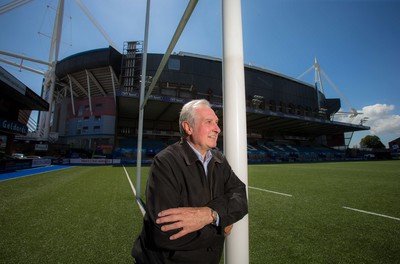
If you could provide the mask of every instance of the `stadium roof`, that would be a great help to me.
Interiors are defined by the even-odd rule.
[[[89,51],[77,54],[64,59],[57,64],[56,74],[63,82],[57,84],[65,89],[59,93],[65,96],[70,96],[71,89],[74,97],[83,98],[87,98],[89,94],[92,96],[113,96],[118,97],[119,103],[119,108],[118,112],[128,117],[136,119],[138,117],[139,101],[139,96],[137,92],[125,94],[115,89],[115,85],[119,82],[117,78],[121,69],[121,54],[120,54],[111,47],[107,48]],[[283,135],[285,134],[311,136],[340,134],[341,133],[364,130],[369,130],[370,128],[365,126],[326,120],[326,118],[320,118],[296,115],[259,109],[247,108],[247,123],[248,131],[258,131],[268,135]],[[154,95],[149,97],[144,113],[144,119],[145,127],[156,130],[177,130],[179,112],[182,106],[188,99]],[[213,104],[221,120],[220,124],[222,125],[222,106],[217,104]],[[92,84],[89,93],[87,83],[89,79]],[[193,54],[183,53],[184,56],[194,56]],[[266,70],[257,68],[257,70]]]
[[[274,112],[266,110],[262,111],[264,113],[255,113],[250,110],[247,114],[247,120],[248,128],[262,130],[269,134],[288,134],[292,135],[294,134],[318,136],[319,135],[332,135],[355,131],[368,130],[371,128],[365,126],[328,120],[320,118],[307,117],[287,114],[278,112]]]
[[[17,106],[18,110],[22,109],[23,110],[33,110],[48,111],[49,107],[49,103],[44,100],[33,91],[3,68],[0,66],[0,80],[1,94],[0,92],[1,97],[6,98],[11,101]]]
[[[277,135],[295,135],[306,136],[333,135],[348,132],[367,130],[371,129],[366,126],[345,123],[317,118],[293,115],[265,110],[247,108],[247,123],[248,131],[263,131],[264,134]],[[189,100],[179,99],[163,96],[151,96],[145,107],[144,115],[144,119],[147,124],[155,129],[164,129],[163,124],[171,126],[171,124],[178,126],[178,118],[181,106]],[[134,98],[130,97],[119,97],[119,106],[121,111],[130,116],[138,117],[139,101],[136,96]],[[223,123],[222,106],[218,104],[213,104],[213,107],[220,119],[221,128]]]

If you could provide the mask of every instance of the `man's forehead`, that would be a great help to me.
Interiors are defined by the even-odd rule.
[[[196,113],[198,117],[202,119],[213,120],[218,120],[218,118],[215,113],[214,110],[209,107],[205,106],[204,107],[200,107],[196,109]]]
[[[203,114],[204,115],[212,114],[215,115],[215,113],[213,109],[207,106],[201,106],[196,109],[197,111],[195,112]]]
[[[201,116],[200,115],[199,120],[208,121],[213,121],[217,122],[219,121],[218,117],[214,114],[209,114],[205,115]]]

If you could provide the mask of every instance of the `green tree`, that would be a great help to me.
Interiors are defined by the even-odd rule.
[[[385,149],[385,148],[384,144],[383,144],[378,136],[374,135],[368,135],[363,138],[362,138],[360,142],[360,146],[363,147],[375,149]]]

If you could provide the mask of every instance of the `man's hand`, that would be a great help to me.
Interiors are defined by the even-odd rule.
[[[224,230],[224,235],[226,236],[230,235],[231,231],[233,227],[233,224],[230,225],[225,227]]]
[[[211,215],[211,209],[208,207],[184,207],[180,208],[174,208],[165,210],[159,213],[158,216],[159,218],[156,219],[156,223],[161,225],[161,230],[165,232],[166,231],[174,230],[182,228],[179,232],[171,236],[169,240],[174,240],[179,238],[189,233],[194,232],[201,229],[208,224],[212,223],[213,219]]]

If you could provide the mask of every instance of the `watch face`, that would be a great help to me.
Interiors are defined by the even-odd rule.
[[[214,223],[217,219],[217,215],[216,211],[212,210],[212,216]]]

